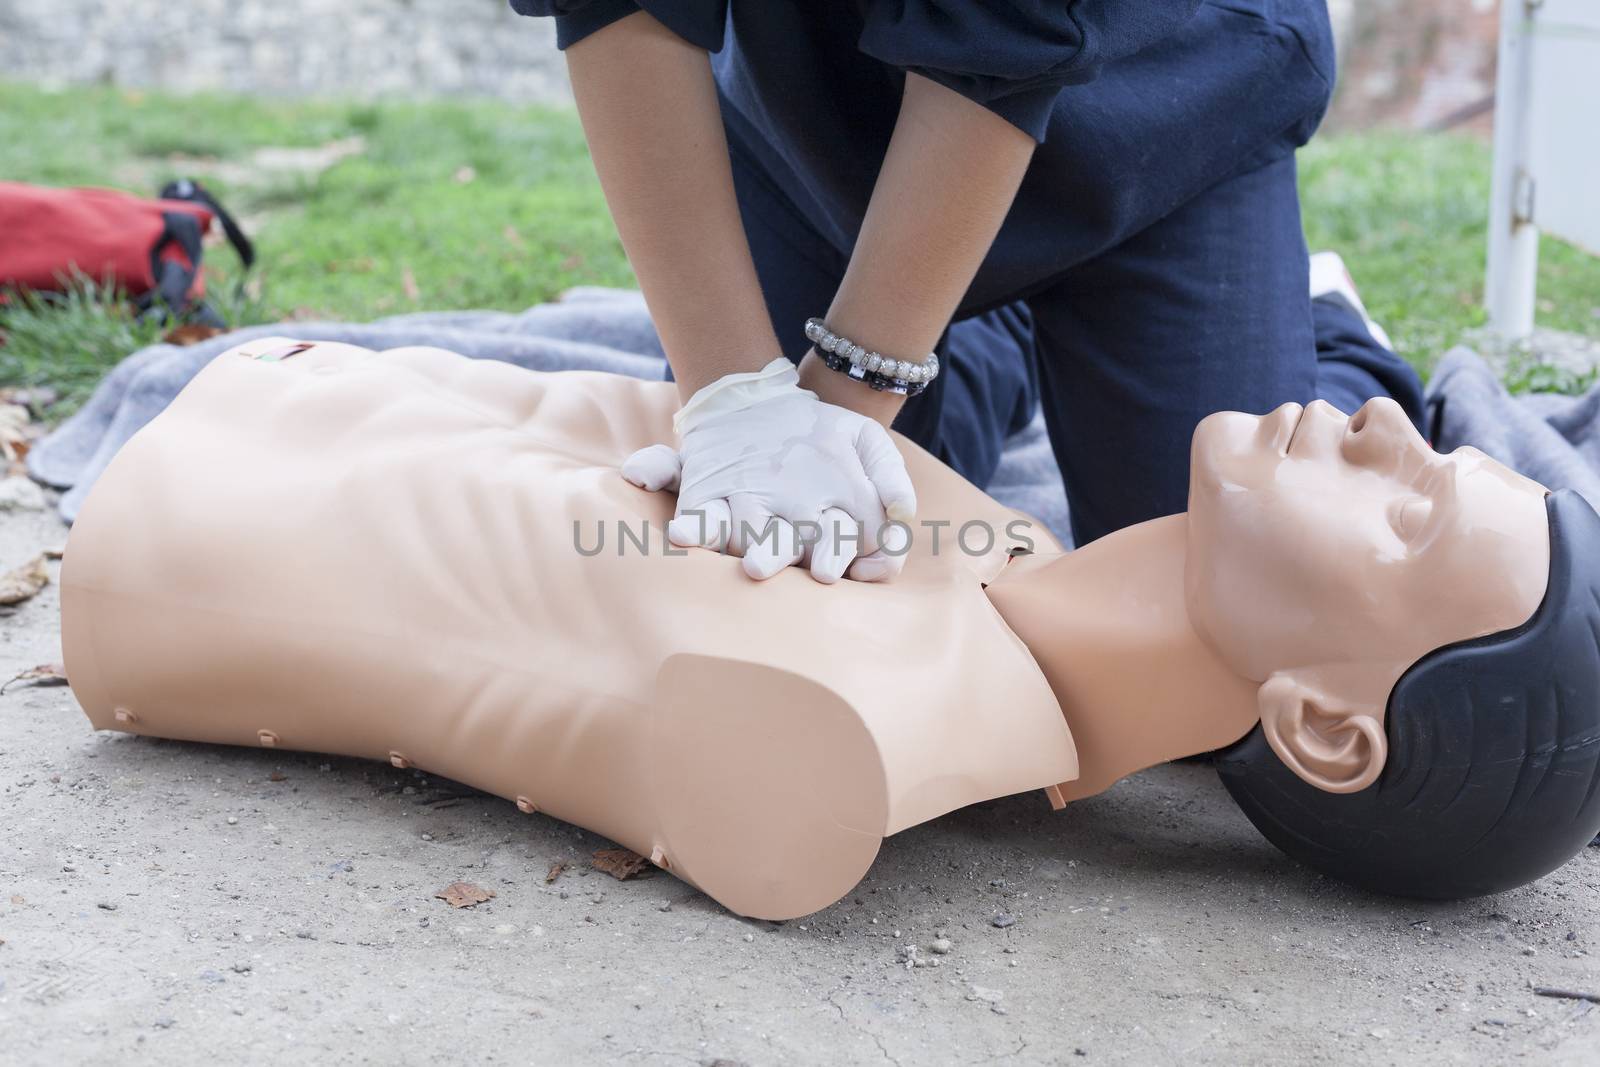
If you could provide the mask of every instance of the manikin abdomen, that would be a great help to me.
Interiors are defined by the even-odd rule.
[[[587,373],[541,374],[425,348],[378,352],[320,343],[279,362],[252,358],[287,343],[259,340],[219,357],[122,450],[97,484],[73,529],[63,567],[63,645],[72,687],[95,726],[179,739],[299,749],[385,759],[448,776],[606,835],[652,858],[738,912],[776,919],[809,913],[844,895],[870,864],[882,837],[968,803],[1070,780],[1078,771],[1071,737],[1044,675],[984,597],[981,584],[1004,566],[1007,525],[1018,518],[908,443],[904,445],[926,518],[986,521],[999,535],[993,550],[975,558],[955,549],[948,529],[937,557],[919,535],[903,578],[890,585],[819,585],[795,568],[759,585],[745,578],[736,560],[703,551],[664,555],[661,533],[673,499],[629,487],[616,470],[632,449],[670,438],[673,386]]]

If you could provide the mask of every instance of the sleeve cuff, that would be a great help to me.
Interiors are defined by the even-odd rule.
[[[1007,91],[995,95],[993,79],[969,77],[945,71],[916,67],[909,68],[914,72],[965,96],[1018,128],[1040,143],[1044,143],[1051,114],[1057,98],[1066,87],[1090,82],[1098,75],[1098,67],[1090,66],[1042,84],[1007,87]]]
[[[555,20],[557,47],[562,50],[616,21],[641,9],[634,0],[595,0],[576,12],[557,16]]]
[[[593,0],[577,12],[557,16],[557,46],[564,49],[612,23],[641,10],[646,10],[665,26],[689,43],[710,52],[718,52],[723,48],[726,17],[726,0],[700,0],[690,3],[655,0]]]

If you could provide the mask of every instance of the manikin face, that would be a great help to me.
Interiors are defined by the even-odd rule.
[[[1443,456],[1429,448],[1394,401],[1379,398],[1348,418],[1326,403],[1286,405],[1263,417],[1221,412],[1202,421],[1193,438],[1186,583],[1187,606],[1194,627],[1236,674],[1262,684],[1263,723],[1273,740],[1272,710],[1287,708],[1296,728],[1318,713],[1337,726],[1358,713],[1376,717],[1378,743],[1387,694],[1407,667],[1435,648],[1521,625],[1543,599],[1549,568],[1549,535],[1542,487],[1468,447]],[[1330,751],[1323,754],[1353,767],[1353,753]],[[1314,739],[1338,749],[1349,737]]]

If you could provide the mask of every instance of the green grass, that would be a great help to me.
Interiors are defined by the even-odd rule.
[[[0,83],[0,173],[9,179],[55,185],[120,184],[158,172],[169,177],[183,168],[163,165],[174,154],[233,159],[263,145],[314,146],[352,133],[361,109],[335,104],[281,102],[257,103],[229,96],[203,94],[181,98],[106,88],[79,88],[56,92]]]
[[[606,210],[574,115],[490,104],[434,103],[354,109],[354,130],[366,139],[366,151],[338,164],[296,192],[297,209],[268,225],[260,240],[267,295],[278,306],[360,319],[409,310],[413,307],[521,309],[553,297],[574,283],[631,284],[631,275]],[[406,277],[415,280],[416,300],[406,295]]]
[[[0,385],[49,388],[58,399],[44,406],[52,419],[67,415],[85,401],[106,371],[124,356],[159,340],[172,328],[149,316],[139,318],[109,283],[77,273],[69,278],[62,292],[26,292],[6,294],[10,302],[0,310]],[[209,303],[228,323],[238,326],[275,321],[277,317],[239,287],[224,286],[209,294]]]
[[[104,184],[150,194],[171,176],[197,175],[255,228],[261,258],[256,297],[229,305],[235,323],[324,316],[359,320],[411,310],[482,307],[515,310],[551,298],[572,284],[630,284],[631,277],[589,163],[576,118],[567,112],[490,103],[365,104],[247,99],[217,95],[177,97],[100,88],[55,92],[0,84],[0,176],[49,184]],[[1302,154],[1302,183],[1309,243],[1343,252],[1375,316],[1389,328],[1403,354],[1424,369],[1466,329],[1482,324],[1481,297],[1489,154],[1483,144],[1461,137],[1366,134],[1326,138]],[[82,289],[63,301],[22,303],[0,313],[9,341],[0,351],[0,383],[57,384],[75,401],[104,369],[153,333]],[[1548,238],[1540,254],[1541,323],[1600,337],[1600,262]],[[318,174],[263,171],[252,162],[262,148],[312,148],[358,136],[365,148]],[[218,293],[231,292],[230,254],[220,247],[209,255]],[[1545,383],[1536,367],[1524,371],[1531,388]]]
[[[482,307],[519,310],[579,283],[627,284],[632,280],[594,177],[575,116],[567,112],[490,103],[348,104],[247,99],[205,94],[183,98],[97,88],[53,92],[0,84],[0,173],[14,180],[54,184],[106,184],[149,194],[173,176],[198,175],[237,215],[266,219],[257,236],[264,307],[279,314],[363,319],[415,309]],[[251,171],[252,154],[262,148],[310,148],[353,137],[362,137],[365,149],[318,175]],[[212,259],[225,268],[230,256],[220,248]],[[416,300],[407,295],[407,275],[415,282]]]
[[[113,299],[105,286],[80,276],[65,293],[26,293],[10,295],[11,303],[0,310],[6,343],[0,346],[0,382],[7,386],[48,387],[60,393],[62,414],[78,406],[89,394],[105,370],[123,355],[156,341],[164,331],[156,323],[137,321],[124,304]]]
[[[0,174],[11,180],[57,185],[108,185],[150,195],[173,176],[196,175],[251,227],[260,254],[252,300],[225,300],[233,324],[292,318],[368,319],[419,309],[489,308],[518,310],[553,297],[574,284],[630,285],[632,279],[593,174],[576,117],[567,112],[490,103],[368,104],[261,100],[206,94],[182,97],[99,88],[55,92],[0,84]],[[102,370],[157,333],[98,300],[96,286],[80,286],[66,298],[14,302],[0,317],[8,342],[0,351],[0,384],[51,384],[63,389],[65,411],[78,403]],[[359,136],[364,150],[315,175],[254,169],[258,149],[311,148]],[[237,279],[230,251],[207,250],[213,293],[228,295]]]
[[[1423,371],[1468,329],[1481,326],[1490,157],[1487,146],[1468,137],[1383,133],[1332,137],[1316,141],[1299,156],[1304,220],[1310,247],[1341,251],[1374,318],[1387,327],[1398,350]],[[1600,337],[1600,261],[1560,241],[1547,237],[1541,241],[1538,283],[1539,325]]]

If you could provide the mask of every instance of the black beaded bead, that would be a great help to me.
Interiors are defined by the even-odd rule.
[[[817,353],[827,367],[864,383],[876,391],[888,391],[911,398],[918,395],[927,388],[928,382],[910,383],[856,366],[848,359],[818,348]]]

